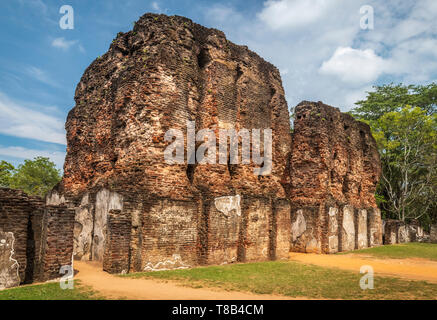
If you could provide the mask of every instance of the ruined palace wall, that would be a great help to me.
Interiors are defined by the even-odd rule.
[[[101,260],[106,241],[108,212],[115,208],[131,220],[129,271],[137,271],[241,261],[256,261],[287,257],[290,242],[289,203],[285,190],[289,180],[286,170],[291,141],[288,109],[278,69],[245,47],[232,44],[221,31],[200,26],[185,18],[146,14],[137,21],[133,31],[118,34],[107,52],[88,67],[77,87],[75,97],[76,105],[69,113],[66,125],[68,146],[63,180],[49,198],[48,203],[65,203],[76,210],[76,221],[74,235],[74,256],[79,259]],[[170,143],[163,138],[169,129],[177,129],[187,135],[187,122],[195,123],[195,132],[205,128],[213,130],[216,140],[220,140],[219,129],[272,129],[272,173],[259,178],[253,171],[262,165],[237,163],[193,163],[173,164],[164,162],[164,152]],[[119,207],[109,208],[107,196],[98,204],[98,193],[106,190],[114,197],[119,197]],[[220,202],[228,197],[241,200],[237,206],[228,209]],[[187,151],[186,138],[183,145]]]
[[[437,224],[433,224],[432,226],[431,224],[430,235],[430,241],[433,243],[437,243]]]
[[[109,272],[156,270],[191,267],[198,265],[287,259],[290,248],[295,251],[329,253],[381,244],[381,229],[373,193],[380,174],[379,157],[368,127],[336,109],[319,103],[304,102],[297,107],[294,131],[291,135],[288,110],[279,70],[247,48],[229,42],[221,31],[205,28],[183,17],[147,14],[137,21],[132,31],[118,34],[107,52],[87,68],[75,92],[75,106],[69,113],[66,124],[67,138],[67,154],[62,181],[47,198],[47,204],[64,204],[75,211],[74,256],[78,259],[102,261]],[[219,146],[223,129],[234,129],[240,133],[246,128],[254,138],[254,130],[272,129],[272,169],[265,176],[256,173],[269,162],[254,163],[254,154],[268,142],[252,140],[249,152],[252,156],[250,163],[221,156]],[[190,131],[193,135],[209,128],[217,153],[210,162],[199,162],[200,155],[188,154]],[[169,162],[163,157],[171,142],[165,134],[177,129],[183,136],[184,161]],[[195,144],[198,152],[203,140],[199,136]],[[239,152],[241,156],[243,139],[239,137]],[[226,138],[227,153],[232,143]],[[117,248],[117,240],[124,249]]]
[[[41,262],[40,273],[38,276],[38,280],[46,280],[60,277],[60,268],[63,266],[71,266],[73,257],[73,243],[74,211],[62,206],[47,206],[44,208],[43,227],[43,234],[41,238],[42,243],[39,258]]]
[[[14,245],[14,258],[18,264],[19,278],[20,283],[30,283],[36,281],[42,281],[55,278],[60,277],[60,267],[66,265],[71,265],[72,259],[74,212],[63,206],[45,206],[41,198],[29,196],[22,191],[3,188],[0,188],[0,231],[12,234],[15,240]]]
[[[355,120],[350,116],[320,102],[316,103],[304,101],[295,108],[295,117],[289,170],[291,183],[289,191],[291,206],[292,234],[291,251],[329,253],[353,250],[382,244],[382,233],[380,213],[376,205],[374,194],[381,170],[379,157],[375,142],[367,125]]]
[[[428,241],[428,235],[423,229],[420,225],[419,221],[413,220],[408,223],[398,220],[390,219],[384,220],[384,225],[383,244],[393,244],[413,242],[419,242]]]
[[[130,266],[130,251],[131,229],[131,221],[130,216],[124,214],[119,210],[110,210],[108,215],[107,226],[107,238],[105,243],[103,265],[103,270],[112,273],[128,273]]]
[[[4,188],[0,188],[0,230],[4,232],[12,232],[15,239],[14,249],[15,253],[15,259],[17,260],[19,267],[19,273],[21,281],[24,281],[27,262],[28,232],[32,232],[31,224],[29,226],[29,217],[36,211],[38,211],[38,204],[35,200],[30,198],[22,192]]]

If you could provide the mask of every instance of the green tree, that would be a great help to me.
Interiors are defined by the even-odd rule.
[[[385,209],[393,214],[397,219],[404,220],[424,218],[430,214],[430,209],[436,201],[437,153],[437,115],[428,116],[422,108],[407,106],[396,112],[389,112],[372,122],[372,130],[380,152],[383,167],[382,178],[379,188],[387,200],[384,204]]]
[[[9,187],[11,178],[15,170],[14,166],[11,164],[3,160],[1,160],[0,163],[0,187]]]
[[[435,114],[437,109],[437,84],[433,83],[427,85],[407,85],[399,84],[397,85],[391,84],[379,86],[374,86],[374,92],[367,92],[367,96],[365,100],[358,101],[356,104],[358,106],[352,112],[353,115],[360,119],[369,120],[377,120],[386,113],[398,111],[408,105],[420,108],[425,111],[427,115]]]
[[[37,157],[32,160],[25,160],[24,164],[20,164],[16,170],[10,181],[10,188],[20,189],[29,194],[43,197],[61,180],[61,176],[60,172],[49,158],[41,157]]]
[[[385,216],[402,220],[419,219],[427,226],[431,220],[436,220],[437,186],[437,116],[436,112],[437,92],[437,87],[434,83],[426,86],[385,85],[375,87],[374,92],[368,92],[367,98],[356,103],[358,107],[351,112],[356,118],[369,124],[376,140],[381,158],[383,172],[377,191],[376,197]]]

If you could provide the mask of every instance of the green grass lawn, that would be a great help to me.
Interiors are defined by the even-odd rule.
[[[290,261],[286,262],[273,261],[267,262],[202,267],[189,269],[127,274],[122,277],[166,279],[164,280],[178,280],[181,284],[193,287],[216,287],[228,290],[235,290],[251,292],[259,294],[276,294],[294,297],[324,298],[331,299],[437,299],[437,284],[433,284],[422,281],[409,281],[384,277],[375,277],[373,290],[362,290],[359,285],[359,280],[363,275],[358,272],[353,272],[298,263]]]
[[[30,285],[2,290],[0,292],[0,300],[90,300],[103,299],[97,293],[86,287],[81,285],[79,281],[75,280],[74,289],[70,290],[68,289],[62,290],[58,282],[48,283],[36,285]]]
[[[407,243],[405,244],[387,245],[348,252],[340,253],[341,254],[364,254],[374,256],[378,258],[393,258],[397,259],[406,258],[422,258],[437,261],[437,244],[423,243]]]

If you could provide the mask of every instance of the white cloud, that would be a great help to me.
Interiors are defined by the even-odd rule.
[[[329,6],[334,6],[339,4],[339,0],[278,0],[269,0],[264,3],[264,8],[258,15],[260,19],[273,29],[292,28],[304,26],[315,22],[324,14],[325,14]]]
[[[374,82],[384,71],[384,59],[376,55],[372,49],[361,50],[348,47],[338,47],[331,58],[323,63],[319,70],[321,74],[330,75],[334,75],[343,81],[343,82],[355,84],[364,84]]]
[[[48,142],[66,145],[64,125],[64,120],[24,106],[19,103],[13,101],[4,94],[0,92],[0,133],[23,138],[28,138]]]
[[[86,51],[84,47],[80,44],[79,46],[79,50],[81,53],[85,53]]]
[[[211,27],[223,30],[231,41],[247,46],[280,69],[288,103],[291,108],[303,100],[319,100],[338,107],[345,111],[349,110],[355,101],[363,98],[373,85],[380,84],[385,80],[406,83],[428,83],[437,78],[437,0],[418,0],[414,2],[399,0],[384,1],[368,0],[267,0],[259,11],[253,15],[239,10],[232,6],[217,5],[204,8],[204,17]],[[364,5],[371,5],[374,9],[374,30],[364,30],[360,29],[360,8]]]
[[[29,5],[39,10],[41,10],[39,11],[45,15],[48,11],[48,8],[46,4],[41,0],[19,0],[20,5]]]
[[[25,68],[25,72],[30,76],[35,79],[41,82],[49,85],[55,87],[59,87],[59,83],[50,78],[50,76],[43,70],[34,66],[30,66],[30,67]]]
[[[64,36],[59,38],[55,38],[52,42],[51,45],[56,48],[59,48],[66,51],[67,50],[71,47],[78,43],[78,41],[76,40],[65,40]]]
[[[152,9],[158,12],[161,12],[162,11],[158,3],[158,2],[155,1],[151,3],[151,5]]]
[[[58,168],[62,169],[64,163],[66,152],[57,151],[43,150],[29,149],[21,147],[15,146],[3,147],[5,146],[0,146],[0,155],[10,157],[21,159],[33,159],[36,157],[46,157],[50,158],[50,160],[54,162]]]
[[[245,22],[242,16],[232,8],[230,7],[219,4],[220,5],[215,5],[208,8],[205,13],[208,20],[208,21],[212,21],[216,23],[228,25],[231,24],[238,24],[239,20]]]

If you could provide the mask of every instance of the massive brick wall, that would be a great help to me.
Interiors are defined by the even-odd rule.
[[[382,244],[382,233],[380,213],[375,203],[374,194],[381,170],[379,157],[375,142],[367,125],[353,119],[350,115],[342,113],[337,109],[319,102],[302,101],[295,109],[295,117],[289,170],[291,183],[289,194],[291,202],[292,236],[291,251],[329,253],[357,249]]]
[[[334,252],[381,244],[380,216],[372,195],[380,172],[378,155],[368,127],[333,108],[319,103],[303,103],[297,109],[293,140],[290,131],[289,114],[278,69],[245,47],[230,43],[221,31],[205,28],[184,17],[146,14],[137,21],[132,31],[118,34],[107,52],[88,67],[76,89],[75,106],[67,117],[67,152],[63,180],[47,198],[47,204],[65,204],[76,211],[74,234],[74,256],[78,259],[103,260],[105,270],[112,272],[184,268],[201,264],[218,264],[288,258],[289,249],[308,252]],[[213,130],[218,143],[220,129],[272,129],[272,172],[260,177],[253,172],[261,165],[246,163],[189,164],[186,157],[184,164],[169,164],[164,161],[164,151],[170,143],[163,138],[169,129],[177,129],[188,135],[187,122],[195,122],[195,132],[207,128]],[[128,244],[128,250],[117,248],[116,241],[121,241],[123,249]],[[252,143],[250,154],[256,153]]]
[[[18,271],[20,283],[30,283],[36,281],[42,281],[59,277],[60,266],[71,265],[72,260],[73,242],[74,211],[68,209],[64,206],[46,206],[41,198],[29,196],[22,191],[3,188],[0,188],[0,231],[10,234],[15,239],[14,244],[14,258],[18,266]]]
[[[130,261],[129,270],[160,269],[170,266],[182,267],[203,264],[229,263],[239,261],[254,261],[287,257],[290,237],[289,204],[284,188],[290,178],[285,172],[290,151],[291,138],[288,110],[278,69],[245,47],[232,44],[221,31],[205,28],[183,17],[146,14],[137,21],[133,31],[119,34],[110,47],[108,52],[88,66],[76,90],[76,105],[69,113],[66,125],[68,146],[63,181],[48,198],[48,204],[66,203],[76,210],[75,240],[74,253],[76,258],[102,260],[108,214],[112,208],[131,218]],[[273,167],[271,175],[259,177],[254,174],[255,164],[168,164],[164,162],[164,150],[170,143],[164,140],[165,131],[177,128],[186,134],[188,121],[195,121],[196,131],[206,128],[213,129],[219,142],[219,129],[272,129],[273,143]]]

